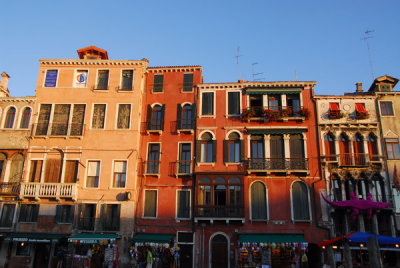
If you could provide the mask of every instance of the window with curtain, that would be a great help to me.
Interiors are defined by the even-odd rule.
[[[124,188],[126,183],[126,175],[127,161],[115,161],[114,164],[114,170],[113,183],[113,187],[118,188]]]
[[[47,70],[46,75],[44,87],[56,87],[57,81],[58,70]]]
[[[106,104],[94,104],[93,108],[92,127],[94,129],[104,129],[105,125],[105,124]]]
[[[297,181],[292,184],[292,204],[293,216],[293,220],[298,221],[307,221],[311,220],[310,215],[310,209],[308,191],[307,186],[302,182]]]
[[[130,119],[131,105],[129,104],[120,104],[119,103],[118,110],[117,129],[129,129],[130,125]]]
[[[97,188],[99,185],[99,181],[100,165],[100,161],[88,161],[87,173],[86,186],[87,187]]]

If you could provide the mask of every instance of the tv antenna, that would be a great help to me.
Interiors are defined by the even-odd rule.
[[[254,66],[258,64],[258,62],[254,62],[253,64],[252,62],[252,80],[255,81],[259,81],[263,79],[259,78],[256,78],[256,76],[264,74],[262,73],[255,73]]]
[[[374,75],[372,60],[371,51],[368,40],[369,39],[373,37],[369,35],[371,33],[375,31],[373,30],[368,30],[366,31],[365,32],[365,37],[360,40],[364,40],[366,42],[368,51],[370,65],[372,77],[374,81],[374,78],[375,80]]]
[[[238,46],[237,49],[237,55],[233,57],[236,58],[236,77],[239,77],[239,57],[243,56],[241,55],[240,54],[240,46]]]

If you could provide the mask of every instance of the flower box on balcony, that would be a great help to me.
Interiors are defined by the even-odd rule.
[[[359,111],[361,112],[356,112],[356,118],[359,119],[365,119],[369,118],[369,113],[366,111]]]
[[[256,116],[256,111],[250,108],[246,108],[248,109],[243,109],[242,115],[242,119],[246,121]]]
[[[340,119],[346,116],[345,115],[343,112],[339,111],[335,111],[337,110],[333,111],[328,111],[328,118],[331,119]]]
[[[298,113],[299,113],[300,116],[305,117],[306,120],[308,120],[310,116],[310,112],[307,108],[303,108],[301,109],[300,109]]]

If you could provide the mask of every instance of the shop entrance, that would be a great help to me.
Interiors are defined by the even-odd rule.
[[[35,252],[34,263],[33,267],[36,268],[47,268],[48,266],[50,254],[50,244],[46,243],[36,243]]]
[[[193,267],[193,258],[192,260],[193,252],[193,245],[181,244],[179,244],[180,252],[180,263],[181,267],[189,268]]]
[[[214,268],[227,268],[228,266],[228,242],[226,238],[226,237],[221,234],[218,234],[212,238],[211,245],[211,267]]]

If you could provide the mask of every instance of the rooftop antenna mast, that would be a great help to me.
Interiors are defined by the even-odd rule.
[[[375,31],[373,30],[369,30],[365,31],[365,37],[360,40],[365,40],[365,41],[367,45],[368,52],[370,65],[372,77],[374,81],[375,77],[374,79],[374,73],[372,61],[371,50],[369,44],[368,39],[372,38],[369,34]]]
[[[259,81],[262,79],[260,78],[256,78],[256,76],[264,74],[262,73],[255,73],[254,68],[254,66],[258,64],[258,62],[254,62],[253,64],[252,62],[252,80],[255,81]]]
[[[238,46],[237,49],[237,55],[233,57],[236,58],[236,77],[239,77],[239,57],[243,56],[241,55],[240,54],[240,46]]]

